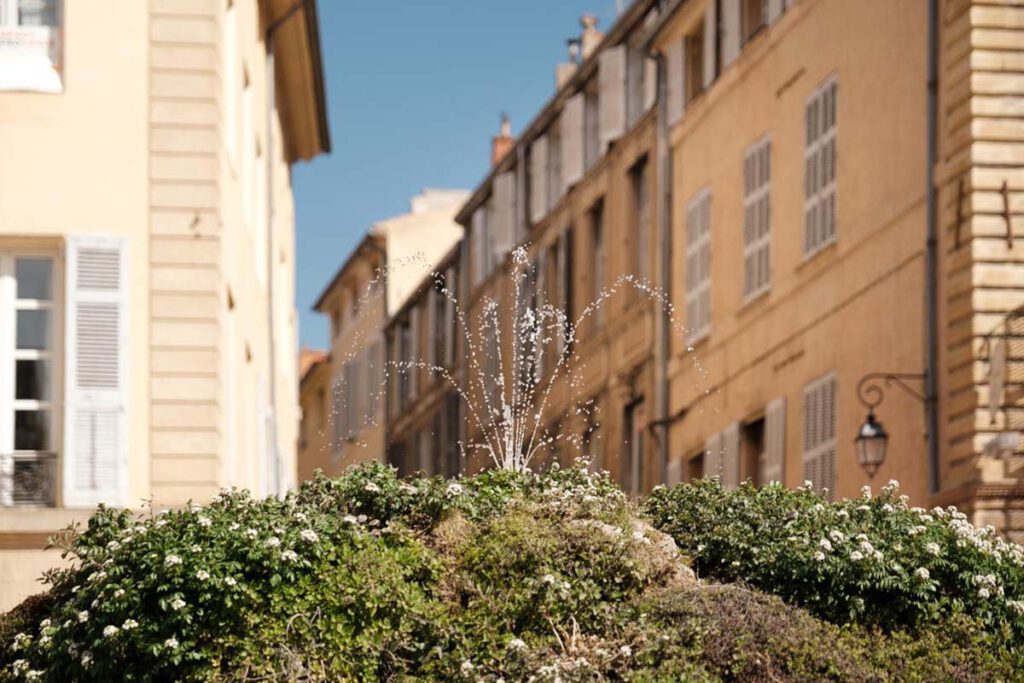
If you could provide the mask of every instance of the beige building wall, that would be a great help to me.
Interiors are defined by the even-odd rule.
[[[279,111],[266,116],[267,76],[262,31],[281,4],[183,0],[108,1],[101,12],[76,2],[62,2],[60,92],[0,91],[0,253],[39,252],[53,258],[55,299],[53,305],[55,494],[45,507],[0,506],[0,609],[6,609],[36,588],[39,571],[59,558],[40,552],[47,536],[74,520],[85,520],[94,501],[137,507],[150,498],[157,507],[206,500],[222,486],[238,485],[267,495],[294,484],[297,415],[296,318],[294,310],[294,220],[289,165],[319,131],[302,132],[292,99],[315,99],[314,87],[297,81],[276,95],[288,103],[291,120],[283,129]],[[94,491],[81,491],[66,446],[84,448],[63,431],[76,375],[63,372],[65,358],[77,357],[75,327],[67,324],[68,292],[77,297],[76,284],[64,276],[79,239],[90,236],[121,237],[120,332],[108,360],[122,359],[117,419],[122,439],[89,455],[111,463]],[[266,235],[268,191],[273,197],[273,323],[276,355],[271,377]],[[296,60],[298,34],[281,32],[278,60]],[[10,387],[11,357],[0,352],[0,386]],[[91,409],[88,398],[74,397],[76,410]],[[99,439],[119,433],[114,427],[100,426]],[[267,156],[273,165],[273,186],[267,190]],[[275,410],[270,411],[270,382],[276,385]],[[276,432],[277,465],[268,444]],[[329,144],[320,136],[318,151]]]
[[[329,438],[300,451],[299,476],[307,476],[319,468],[331,476],[336,476],[349,466],[364,461],[384,461],[386,446],[385,406],[387,390],[384,376],[398,372],[386,359],[384,331],[388,321],[459,239],[462,230],[454,221],[454,213],[468,195],[464,190],[428,189],[410,199],[410,212],[374,224],[325,289],[314,308],[330,318],[330,351],[327,369],[324,414],[328,415]],[[302,383],[300,401],[304,407],[318,401],[320,387],[316,381]],[[316,430],[310,422],[320,411],[303,408],[300,431]]]

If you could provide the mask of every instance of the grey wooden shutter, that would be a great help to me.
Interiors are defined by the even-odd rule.
[[[91,507],[101,503],[121,506],[127,502],[128,484],[127,439],[127,396],[128,320],[127,287],[128,250],[126,240],[119,237],[73,236],[68,239],[66,258],[65,385],[63,481],[63,504],[69,507]]]
[[[410,398],[416,398],[419,388],[419,369],[418,365],[421,361],[420,346],[420,311],[418,306],[413,306],[410,312],[410,324],[411,350],[409,360],[410,364],[408,370],[409,376]]]
[[[472,229],[469,237],[471,252],[471,264],[472,282],[475,287],[486,277],[486,260],[485,256],[486,244],[486,207],[482,205],[474,211],[472,218]]]
[[[740,423],[733,423],[723,432],[722,439],[722,485],[727,488],[736,488],[740,482]]]
[[[717,3],[712,1],[707,4],[705,16],[704,45],[703,67],[704,71],[703,85],[707,89],[717,77],[718,73],[717,65],[718,45],[718,26]]]
[[[561,170],[562,182],[561,189],[563,193],[582,178],[584,170],[584,148],[583,141],[585,94],[577,93],[567,101],[561,116],[561,147],[562,159]]]
[[[722,0],[721,4],[722,12],[722,68],[728,67],[738,56],[741,49],[741,0]]]
[[[723,456],[722,452],[723,444],[723,435],[720,433],[712,436],[707,439],[705,444],[704,465],[704,477],[718,477],[722,476],[722,472]]]
[[[644,110],[647,111],[654,105],[657,99],[657,75],[658,65],[656,60],[652,58],[646,58],[644,69]]]
[[[611,142],[619,138],[625,132],[626,112],[626,62],[627,52],[625,44],[604,49],[599,56],[599,134],[602,154],[607,150]]]
[[[540,221],[546,216],[548,209],[548,182],[547,178],[548,158],[548,135],[540,135],[532,144],[530,148],[530,181],[529,186],[530,219],[534,224]]]
[[[495,221],[492,227],[491,243],[493,254],[493,263],[500,264],[512,246],[515,228],[515,205],[516,180],[514,170],[497,175],[494,180],[494,195]]]
[[[666,478],[666,486],[673,486],[679,484],[682,480],[682,461],[677,459],[672,461],[667,465]]]
[[[425,328],[426,332],[425,339],[426,350],[425,361],[429,368],[428,372],[431,377],[434,373],[434,366],[440,364],[441,359],[437,358],[436,353],[435,334],[436,336],[436,305],[435,298],[437,294],[434,287],[434,279],[432,275],[427,278],[428,287],[425,298]]]
[[[667,76],[667,119],[670,126],[678,122],[684,113],[685,89],[685,38],[672,42],[668,47],[666,58]]]
[[[772,482],[785,482],[784,475],[786,427],[786,401],[783,396],[769,403],[766,409],[765,422],[765,450],[763,460],[763,468],[759,476],[759,480],[762,485]]]
[[[780,18],[784,10],[784,0],[767,0],[767,20],[768,24],[772,24]]]

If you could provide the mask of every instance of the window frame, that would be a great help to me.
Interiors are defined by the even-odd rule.
[[[58,457],[62,451],[62,417],[63,389],[62,385],[63,323],[64,304],[62,292],[64,263],[54,250],[33,248],[0,249],[0,322],[0,358],[8,367],[6,372],[0,372],[0,456],[39,457]],[[19,299],[17,293],[16,264],[18,259],[45,259],[51,263],[50,283],[51,295],[50,300],[36,299]],[[37,411],[49,413],[48,450],[16,449],[15,416],[18,411]],[[19,310],[49,310],[49,349],[43,350],[17,348],[17,314]],[[48,362],[50,370],[48,379],[49,399],[17,399],[17,364],[18,360],[36,360]]]

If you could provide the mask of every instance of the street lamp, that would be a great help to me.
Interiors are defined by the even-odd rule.
[[[885,461],[888,439],[888,434],[882,424],[875,416],[875,409],[884,400],[884,390],[879,380],[884,381],[885,387],[896,385],[912,396],[924,403],[926,398],[906,384],[904,380],[924,381],[925,375],[906,373],[870,373],[861,378],[857,387],[858,400],[869,410],[865,421],[859,428],[855,443],[858,462],[871,479]]]
[[[881,422],[877,421],[872,410],[859,430],[855,442],[858,461],[860,465],[867,473],[869,478],[873,477],[885,459],[888,439],[888,435]]]

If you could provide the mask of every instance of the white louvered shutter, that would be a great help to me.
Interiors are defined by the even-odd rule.
[[[722,433],[722,485],[727,488],[736,488],[740,482],[740,423],[733,423]]]
[[[529,188],[530,222],[535,223],[540,221],[546,216],[548,209],[547,194],[548,182],[547,178],[548,156],[548,139],[546,135],[542,135],[535,139],[530,148],[530,177]]]
[[[561,126],[561,147],[562,159],[561,170],[562,182],[561,189],[563,193],[582,178],[584,170],[584,147],[583,142],[585,97],[584,93],[578,93],[567,101],[560,120]]]
[[[784,10],[784,0],[767,0],[767,20],[768,24],[772,24],[780,18]]]
[[[703,67],[704,71],[703,86],[707,89],[717,77],[718,31],[717,2],[708,2],[705,15],[704,46]]]
[[[723,453],[722,454],[723,442],[723,435],[720,433],[708,438],[705,445],[704,464],[704,477],[714,477],[722,475]]]
[[[625,132],[626,114],[626,64],[627,50],[625,45],[618,45],[602,51],[599,57],[599,124],[601,153],[605,152],[613,141],[619,138]]]
[[[722,16],[722,67],[724,68],[731,64],[739,55],[741,48],[741,0],[721,0]]]
[[[63,476],[64,504],[69,507],[91,507],[100,503],[123,505],[127,502],[128,480],[127,444],[127,360],[128,355],[127,242],[121,237],[75,236],[68,239],[66,285],[64,451]]]
[[[672,42],[668,47],[666,58],[667,75],[667,100],[666,104],[668,125],[673,125],[679,121],[684,113],[685,89],[685,38]]]
[[[482,204],[472,215],[472,229],[469,237],[471,249],[471,262],[472,282],[475,287],[486,277],[486,208]]]
[[[765,423],[765,450],[763,458],[763,465],[759,474],[759,483],[763,485],[772,482],[785,482],[784,475],[786,421],[786,399],[782,397],[771,401],[766,408]]]
[[[492,263],[500,264],[512,246],[515,228],[516,200],[516,179],[514,171],[509,171],[495,176],[494,185],[495,223],[492,229],[492,237],[491,242],[493,253]]]

